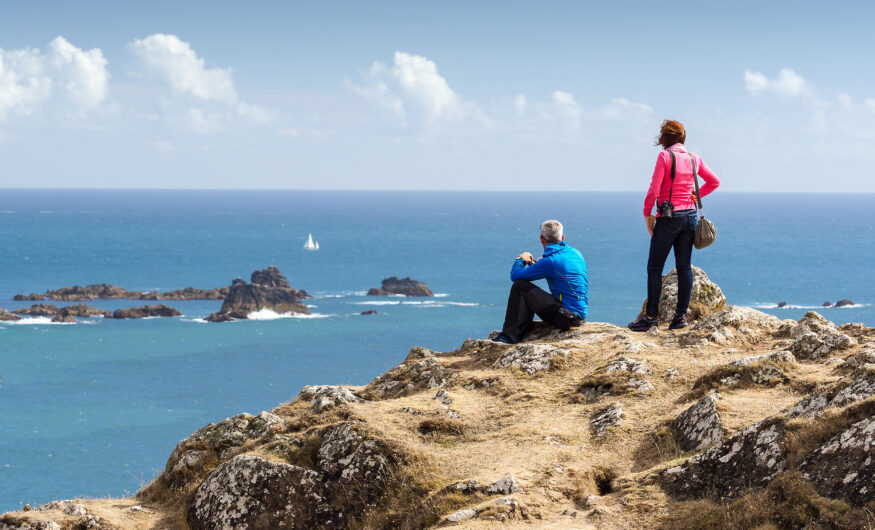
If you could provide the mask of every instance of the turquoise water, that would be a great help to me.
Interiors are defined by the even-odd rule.
[[[644,269],[648,240],[640,213],[641,193],[551,193],[138,191],[61,191],[5,190],[0,191],[0,306],[8,310],[31,304],[12,300],[13,295],[77,284],[110,283],[134,290],[218,287],[268,265],[277,265],[294,287],[310,291],[313,317],[207,324],[198,319],[218,309],[220,301],[168,302],[184,314],[181,318],[129,321],[90,319],[70,325],[40,323],[0,324],[0,512],[61,497],[130,494],[162,468],[175,443],[203,425],[243,411],[255,413],[294,398],[304,384],[364,384],[401,360],[412,345],[448,350],[500,326],[509,285],[508,272],[513,258],[522,250],[536,251],[539,222],[552,216],[565,222],[568,241],[586,257],[590,273],[590,319],[623,324],[634,318],[645,295]],[[875,195],[732,194],[718,192],[708,200],[708,212],[719,228],[718,243],[692,257],[722,287],[731,303],[756,306],[784,318],[800,318],[810,306],[838,323],[853,321],[874,325]],[[392,274],[423,280],[440,296],[433,299],[374,299],[363,292]],[[844,298],[855,300],[856,307],[820,310],[821,303]],[[91,304],[106,309],[139,305],[143,302],[111,300]],[[309,231],[321,244],[318,253],[301,249]],[[378,309],[378,315],[360,316],[366,309]],[[775,309],[780,300],[797,307]]]

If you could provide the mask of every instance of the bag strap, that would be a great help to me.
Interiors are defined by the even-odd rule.
[[[698,180],[697,168],[695,160],[692,154],[688,153],[692,163],[694,181],[695,185],[697,204],[699,211],[702,212],[703,210],[702,202],[699,189]]]
[[[671,202],[672,193],[673,189],[673,182],[675,178],[676,170],[676,161],[674,153],[669,149],[668,149],[671,159],[671,166],[670,177],[671,181],[669,197],[668,202]]]

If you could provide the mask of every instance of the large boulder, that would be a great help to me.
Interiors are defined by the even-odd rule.
[[[778,473],[785,470],[786,464],[782,443],[785,430],[785,421],[781,419],[766,419],[746,428],[734,436],[675,467],[666,470],[661,473],[662,485],[665,490],[679,498],[695,498],[709,496],[721,498],[730,498],[738,495],[747,489],[763,487]]]
[[[292,288],[283,274],[275,267],[271,266],[265,269],[254,271],[251,276],[251,283],[247,283],[241,279],[235,279],[231,286],[219,312],[208,316],[205,320],[212,322],[220,322],[246,318],[249,314],[263,310],[267,310],[280,314],[309,314],[309,309],[300,301],[310,297],[305,291]]]
[[[204,530],[242,528],[298,528],[311,527],[330,520],[329,511],[321,494],[322,476],[317,472],[289,464],[273,462],[255,456],[239,455],[216,468],[196,490],[187,511],[187,523],[194,530]]]
[[[258,439],[282,426],[284,422],[281,418],[271,413],[262,411],[257,417],[244,413],[225,419],[216,424],[210,423],[177,444],[167,461],[163,479],[173,485],[179,485],[185,482],[187,478],[203,467],[204,463],[212,459],[226,459],[233,450],[252,440]]]
[[[20,316],[10,313],[0,307],[0,321],[15,321],[22,320]]]
[[[284,463],[272,462],[256,456],[239,455],[212,471],[194,493],[187,512],[187,523],[194,530],[221,528],[249,528],[253,529],[347,527],[366,509],[374,504],[386,489],[390,458],[389,452],[375,440],[364,434],[356,423],[344,423],[331,427],[325,432],[315,458],[315,470]]]
[[[369,399],[387,399],[409,394],[423,390],[437,388],[445,385],[452,371],[445,368],[438,362],[433,352],[425,348],[413,347],[404,362],[373,380],[363,391],[363,395]],[[497,344],[489,340],[490,344]]]
[[[337,385],[307,385],[300,392],[299,399],[310,400],[310,408],[313,412],[320,413],[324,410],[336,407],[345,407],[348,403],[361,402],[365,401],[363,397],[351,389]]]
[[[855,344],[854,339],[838,330],[834,323],[826,319],[816,312],[810,311],[796,323],[787,323],[778,330],[778,335],[792,338],[793,342],[789,348],[798,358],[803,359],[815,360],[824,357],[829,356],[832,352],[849,348]]]
[[[397,295],[427,297],[434,296],[434,293],[428,288],[424,282],[416,281],[409,277],[402,279],[393,276],[383,280],[381,288],[371,288],[367,294],[380,296]]]
[[[726,298],[719,286],[711,281],[702,269],[692,265],[693,277],[693,283],[691,297],[687,317],[691,321],[698,320],[708,315],[726,308],[727,304]],[[659,317],[660,321],[670,322],[675,312],[678,298],[677,271],[674,269],[663,277],[663,285],[659,305]]]

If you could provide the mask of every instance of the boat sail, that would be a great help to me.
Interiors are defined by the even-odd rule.
[[[304,244],[303,248],[306,250],[318,250],[319,246],[318,242],[314,242],[313,237],[312,239],[312,234],[308,234],[308,239],[306,243]]]

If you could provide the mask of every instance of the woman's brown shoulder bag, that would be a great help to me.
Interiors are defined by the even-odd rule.
[[[693,241],[695,248],[700,249],[707,247],[716,240],[716,228],[712,222],[704,217],[702,202],[699,189],[697,168],[695,160],[692,154],[688,153],[692,162],[693,172],[697,201],[698,213],[699,217]]]

